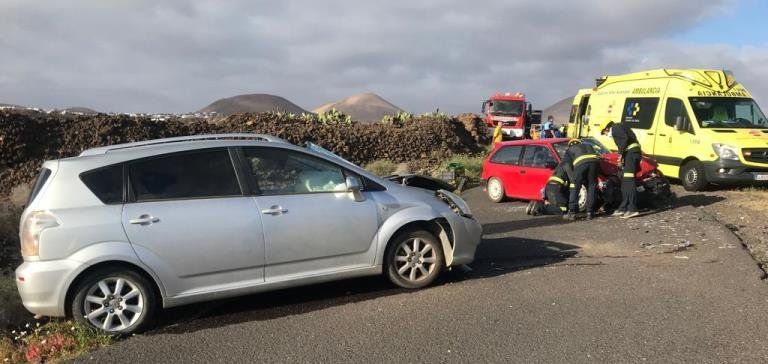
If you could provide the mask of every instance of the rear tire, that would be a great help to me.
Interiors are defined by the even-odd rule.
[[[708,184],[702,163],[696,160],[690,161],[683,165],[680,171],[680,181],[686,191],[702,191]]]
[[[486,189],[487,190],[487,194],[490,200],[495,203],[499,203],[505,200],[505,193],[503,184],[501,180],[495,177],[491,177],[488,181]]]
[[[75,320],[79,323],[108,334],[129,334],[139,332],[145,329],[151,322],[159,302],[152,284],[142,275],[128,269],[116,267],[102,269],[92,272],[82,281],[77,286],[71,308]]]
[[[439,275],[445,264],[444,256],[439,241],[429,232],[421,230],[403,232],[394,238],[386,254],[386,275],[391,282],[400,287],[410,289],[416,289],[425,287],[432,283]]]

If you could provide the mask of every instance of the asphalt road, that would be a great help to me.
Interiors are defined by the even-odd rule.
[[[733,234],[700,208],[690,206],[688,199],[679,199],[677,208],[628,220],[607,217],[588,222],[565,223],[557,217],[526,217],[521,202],[491,204],[478,188],[464,193],[487,233],[471,271],[457,270],[446,272],[435,286],[417,292],[395,289],[382,278],[356,279],[179,308],[165,312],[159,328],[81,357],[77,361],[190,363],[198,362],[578,362],[768,362],[768,290],[761,271]]]

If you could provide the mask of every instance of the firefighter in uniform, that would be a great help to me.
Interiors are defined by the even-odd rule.
[[[599,157],[592,146],[581,142],[577,139],[571,139],[568,144],[569,146],[563,159],[566,171],[571,182],[570,187],[569,206],[568,213],[563,217],[568,220],[575,220],[578,209],[579,194],[582,186],[586,186],[587,190],[586,207],[587,219],[592,219],[594,216],[594,207],[596,198],[597,184],[597,178],[599,166]]]
[[[636,136],[630,127],[620,123],[615,123],[611,121],[600,131],[604,135],[610,135],[613,139],[618,149],[619,153],[618,165],[622,170],[621,186],[622,194],[622,202],[612,216],[627,218],[631,218],[639,215],[637,204],[637,188],[635,182],[635,174],[639,171],[641,158],[641,147]]]
[[[545,200],[549,203],[534,202],[530,214],[535,215],[562,215],[566,213],[568,209],[569,195],[569,186],[570,182],[567,172],[566,163],[561,162],[555,169],[545,185],[544,192]]]

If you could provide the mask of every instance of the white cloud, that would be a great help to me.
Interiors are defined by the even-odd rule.
[[[593,0],[580,2],[535,0],[472,2],[457,0],[392,1],[380,2],[344,1],[169,1],[104,1],[32,2],[17,0],[0,3],[0,101],[45,106],[87,105],[102,110],[129,111],[189,111],[203,106],[214,99],[241,93],[260,92],[279,94],[308,109],[357,92],[375,91],[403,108],[419,112],[439,107],[450,112],[477,111],[481,100],[494,91],[524,91],[541,107],[591,84],[596,76],[674,64],[681,67],[728,66],[761,99],[766,99],[766,45],[740,48],[727,45],[674,44],[668,39],[731,4],[728,0],[710,2],[654,0],[626,2]]]

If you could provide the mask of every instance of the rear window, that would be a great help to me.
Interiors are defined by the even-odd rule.
[[[82,173],[79,177],[87,187],[105,204],[111,204],[122,203],[124,200],[123,175],[124,167],[120,164],[100,168]]]
[[[134,162],[129,165],[129,176],[133,197],[137,201],[142,201],[172,199],[220,197],[242,195],[241,190],[239,186],[232,161],[226,149],[200,151],[189,153],[167,155]]]
[[[519,162],[522,150],[522,146],[505,146],[500,149],[491,157],[490,162],[494,163],[503,164],[518,164]]]
[[[28,199],[27,204],[28,206],[34,200],[39,193],[41,189],[51,174],[51,170],[46,168],[42,168],[37,178],[36,179]]]

